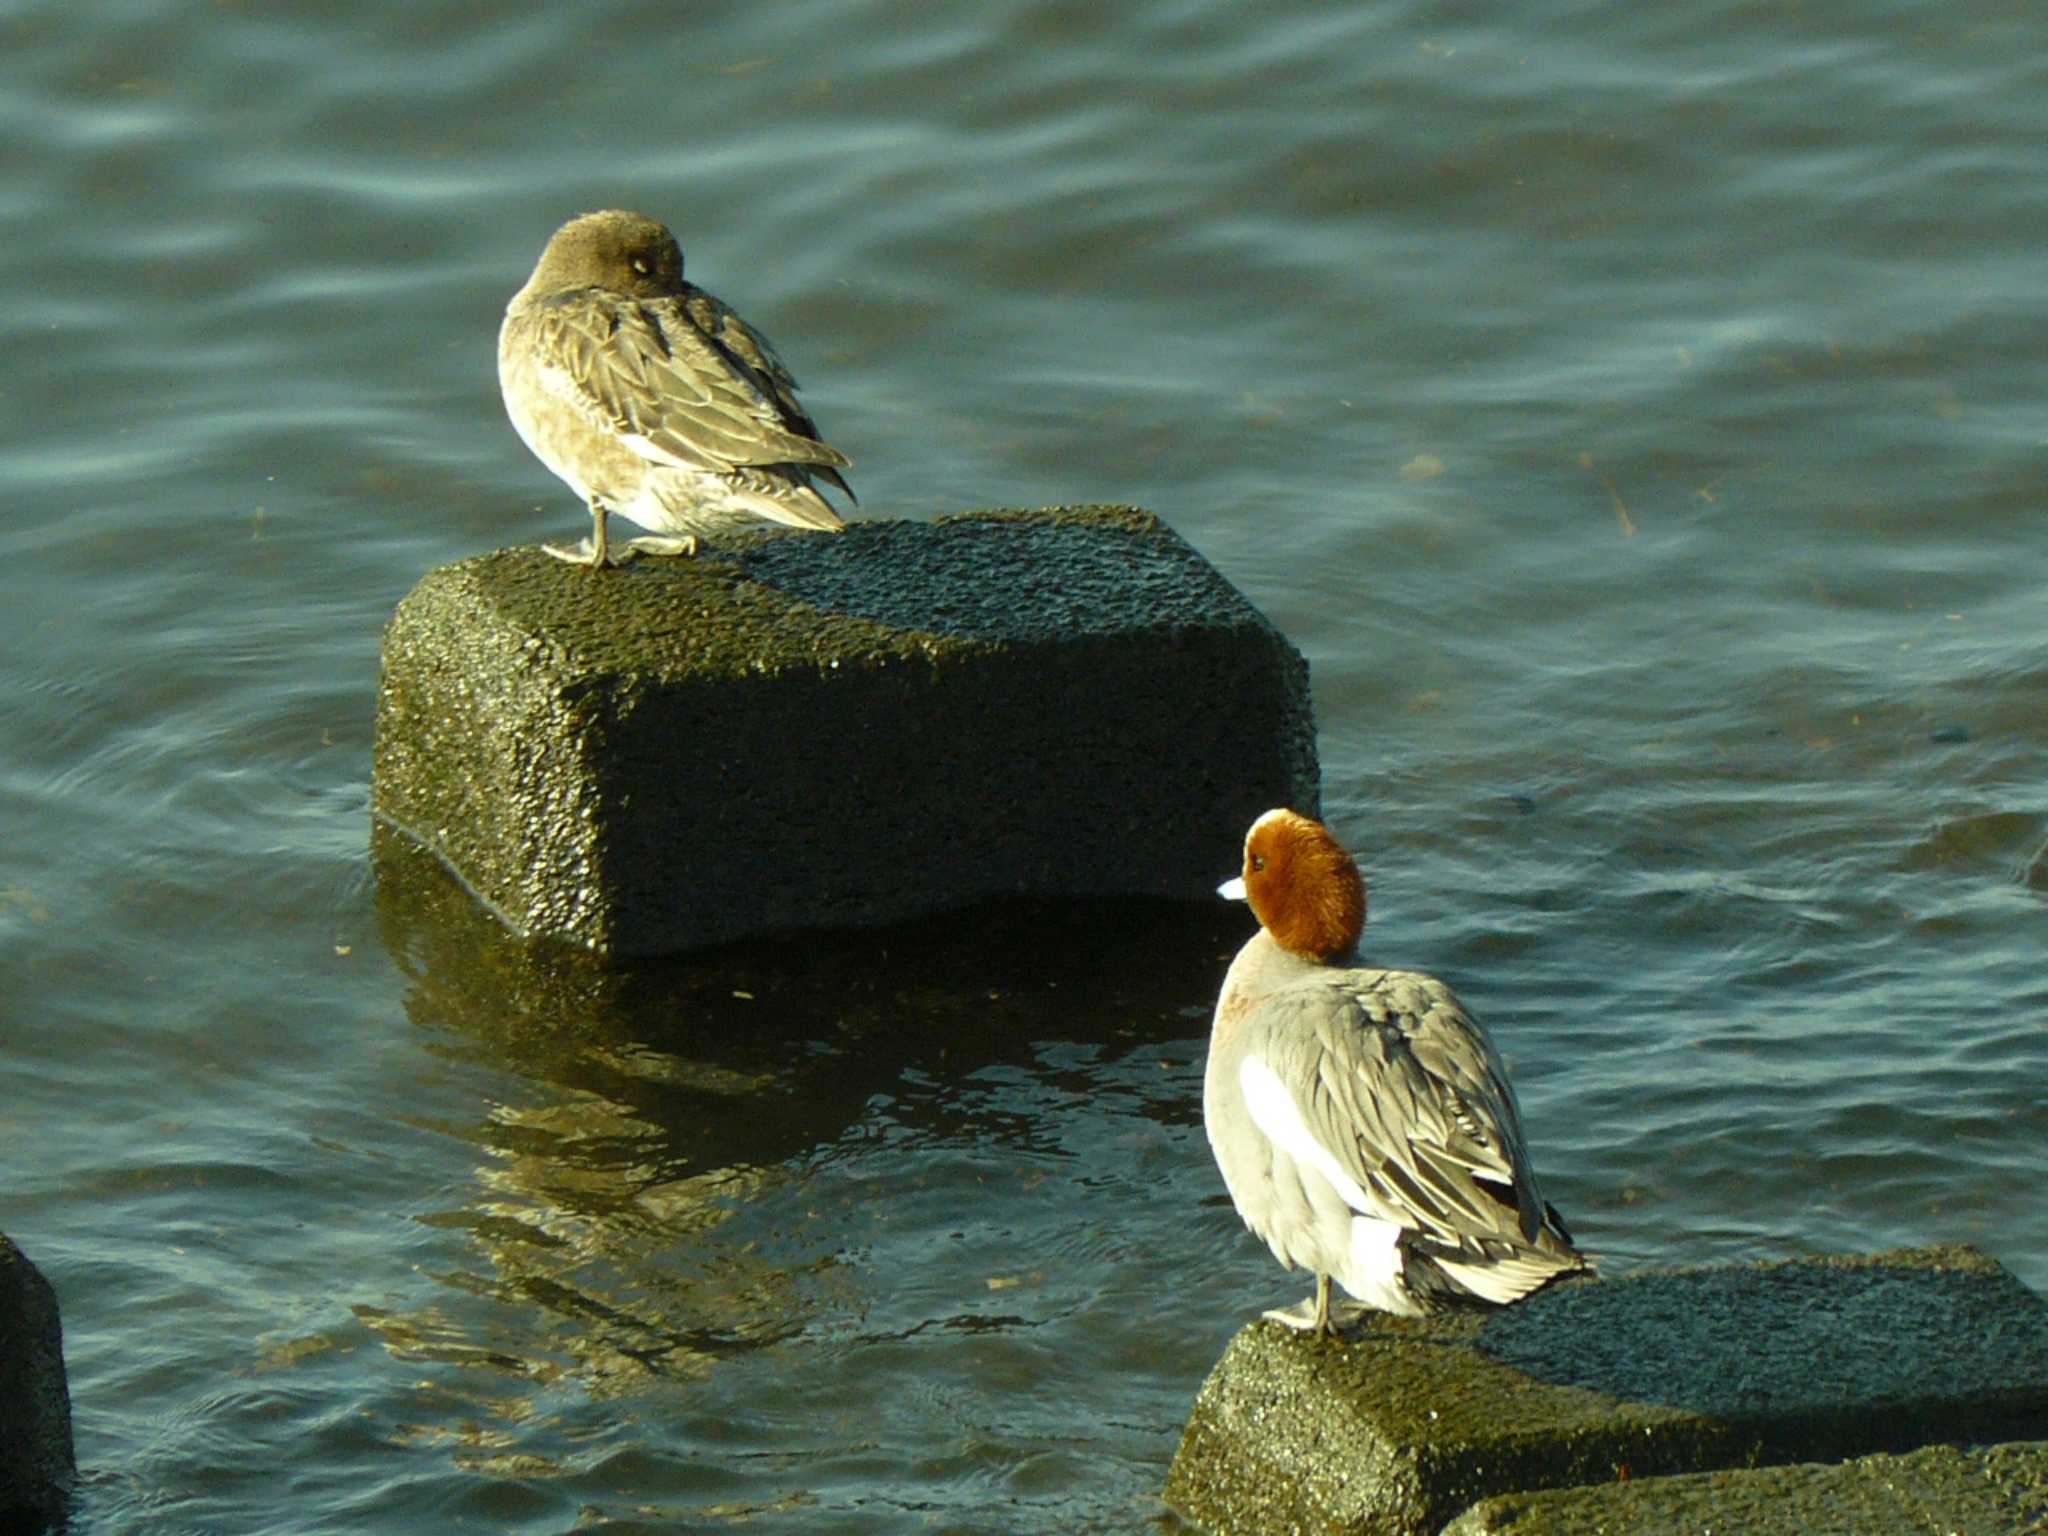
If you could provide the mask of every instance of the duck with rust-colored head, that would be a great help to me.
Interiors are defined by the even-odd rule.
[[[619,209],[577,217],[555,231],[530,277],[508,304],[500,335],[497,365],[506,409],[518,433],[541,461],[585,499],[595,532],[578,550],[543,546],[562,559],[602,567],[612,562],[606,516],[614,511],[658,535],[631,540],[618,564],[638,553],[694,555],[699,534],[761,521],[835,532],[844,525],[818,486],[853,494],[840,473],[851,461],[819,438],[815,424],[796,401],[796,381],[764,336],[712,294],[684,280],[683,255],[672,233],[658,221]]]
[[[1218,1001],[1205,1076],[1204,1119],[1210,1143],[1237,1212],[1283,1263],[1315,1274],[1316,1295],[1297,1306],[1265,1314],[1298,1329],[1329,1333],[1369,1308],[1413,1317],[1465,1302],[1506,1304],[1588,1264],[1539,1190],[1524,1145],[1517,1106],[1497,1050],[1446,984],[1430,975],[1362,966],[1356,952],[1366,917],[1366,887],[1354,860],[1321,823],[1283,808],[1261,815],[1247,834],[1242,875],[1219,893],[1248,901],[1261,927],[1233,960]],[[1333,1323],[1331,1280],[1358,1301]]]

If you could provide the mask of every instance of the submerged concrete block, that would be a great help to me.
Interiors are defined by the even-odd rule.
[[[0,1530],[29,1532],[61,1523],[75,1475],[70,1406],[58,1306],[50,1283],[5,1234],[0,1232]]]
[[[1319,789],[1306,663],[1214,568],[1148,512],[1096,507],[856,524],[832,537],[769,531],[731,536],[691,560],[647,560],[604,573],[566,565],[533,548],[502,551],[432,571],[400,605],[385,634],[372,797],[374,815],[433,851],[514,931],[627,959],[796,929],[876,926],[997,897],[1204,897],[1236,866],[1245,826],[1276,803],[1314,812]]]
[[[1854,1532],[1858,1536],[1996,1536],[2048,1530],[2048,1443],[2034,1441],[1970,1449],[1940,1444],[1902,1455],[1880,1454],[1832,1464],[1804,1464],[1630,1480],[1597,1486],[1504,1495],[1484,1500],[1446,1527],[1445,1536],[1579,1536],[1589,1532],[1626,1532],[1633,1536],[1692,1536],[1705,1532],[1737,1533],[1741,1536],[1808,1536],[1828,1532]]]
[[[1379,1318],[1348,1339],[1321,1342],[1260,1321],[1239,1333],[1202,1389],[1165,1486],[1169,1505],[1210,1532],[1435,1532],[1478,1500],[1500,1494],[1726,1468],[1838,1459],[1947,1441],[1980,1442],[2038,1438],[2048,1431],[2048,1307],[1998,1264],[1966,1246],[1639,1274],[1559,1284],[1513,1307],[1420,1320]]]

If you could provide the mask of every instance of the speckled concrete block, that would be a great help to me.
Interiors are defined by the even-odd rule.
[[[29,1532],[56,1525],[61,1520],[75,1475],[70,1406],[57,1301],[48,1281],[5,1234],[0,1234],[0,1530]]]
[[[1318,777],[1305,661],[1214,569],[1151,514],[1126,507],[969,514],[927,523],[865,521],[835,536],[765,532],[723,539],[693,560],[647,560],[604,573],[565,565],[532,548],[502,551],[432,571],[401,604],[385,633],[372,804],[379,819],[434,851],[512,930],[622,959],[802,928],[875,926],[996,897],[1203,897],[1237,864],[1244,827],[1275,803],[1316,810]]]
[[[1951,1441],[1979,1444],[2048,1434],[2048,1307],[1999,1265],[1966,1246],[1880,1254],[1638,1274],[1561,1284],[1511,1308],[1424,1320],[1381,1319],[1349,1340],[1320,1342],[1261,1321],[1240,1332],[1202,1389],[1166,1485],[1169,1505],[1210,1532],[1435,1532],[1477,1501],[1494,1495],[1716,1469],[1835,1459]]]
[[[1712,1531],[1737,1536],[1813,1536],[1817,1533],[1854,1532],[1858,1536],[1999,1536],[2048,1531],[2048,1443],[2036,1441],[1972,1449],[1940,1444],[1903,1455],[1881,1454],[1833,1464],[1805,1464],[1653,1478],[1485,1499],[1450,1524],[1444,1536],[1583,1536],[1590,1532],[1625,1532],[1632,1536],[1695,1536]]]

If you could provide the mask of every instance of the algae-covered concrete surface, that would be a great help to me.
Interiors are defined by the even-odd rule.
[[[1445,1536],[1590,1536],[1599,1532],[1644,1536],[1818,1536],[1822,1533],[1853,1533],[1857,1536],[2008,1536],[2048,1530],[2048,1443],[2034,1441],[1968,1449],[1940,1444],[1902,1455],[1880,1454],[1833,1464],[1812,1463],[1612,1482],[1599,1486],[1502,1495],[1476,1505],[1446,1527]]]
[[[1203,897],[1235,866],[1245,826],[1275,803],[1316,809],[1318,777],[1305,661],[1237,591],[1157,518],[1133,508],[1096,507],[963,515],[930,523],[863,521],[832,537],[771,531],[729,537],[691,560],[647,560],[606,572],[568,566],[532,548],[502,551],[432,571],[401,604],[385,633],[372,803],[376,817],[430,849],[514,931],[627,959],[795,929],[875,926],[996,897]]]
[[[1421,1320],[1377,1319],[1349,1338],[1322,1342],[1261,1321],[1239,1333],[1202,1389],[1165,1487],[1168,1504],[1199,1527],[1216,1532],[1434,1532],[1478,1500],[1500,1494],[1718,1469],[1843,1458],[1946,1441],[1981,1442],[2037,1438],[2048,1431],[2048,1307],[1995,1262],[1964,1246],[1665,1272],[1560,1284],[1514,1307]]]

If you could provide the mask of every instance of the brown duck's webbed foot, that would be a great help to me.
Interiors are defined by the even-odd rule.
[[[694,557],[698,551],[698,540],[695,534],[688,534],[674,537],[653,535],[637,537],[629,541],[626,547],[633,552],[659,557]]]
[[[607,511],[594,497],[589,504],[594,526],[594,536],[586,538],[573,548],[551,544],[541,546],[547,554],[571,564],[587,565],[600,569],[612,565],[623,565],[633,558],[632,546],[615,561],[611,558],[607,527]]]

